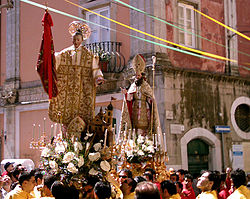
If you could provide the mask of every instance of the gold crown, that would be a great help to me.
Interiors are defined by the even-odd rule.
[[[79,21],[73,21],[73,22],[69,24],[69,29],[68,29],[70,34],[73,36],[74,36],[76,32],[80,32],[82,35],[84,40],[88,39],[90,37],[91,33],[91,29],[88,25],[83,23]]]
[[[140,73],[140,74],[144,72],[146,64],[144,59],[142,55],[141,54],[137,54],[133,59],[132,62],[132,66],[134,70],[136,73]]]

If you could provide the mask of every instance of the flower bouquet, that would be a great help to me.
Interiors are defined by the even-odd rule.
[[[41,155],[41,160],[42,168],[48,173],[59,176],[63,181],[70,182],[71,179],[75,179],[84,180],[87,176],[92,175],[96,175],[104,177],[106,173],[110,171],[110,167],[111,156],[108,148],[103,149],[104,144],[102,140],[97,143],[93,143],[93,133],[89,134],[87,133],[85,137],[83,142],[73,137],[71,139],[65,138],[64,139],[59,135],[49,144],[42,150]]]
[[[127,161],[127,162],[132,163],[139,163],[146,162],[152,159],[156,151],[155,150],[153,141],[151,140],[146,136],[139,135],[136,139],[133,140],[129,139],[125,147],[125,153]]]

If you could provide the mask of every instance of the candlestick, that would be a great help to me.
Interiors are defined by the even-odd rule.
[[[115,125],[114,128],[112,130],[113,135],[112,146],[112,148],[114,143],[115,145]]]
[[[44,118],[44,120],[43,131],[45,134],[45,122],[46,118]]]
[[[38,128],[39,126],[39,132],[38,139],[40,139],[40,135],[41,127],[39,123]]]
[[[127,135],[127,123],[125,123],[125,135]],[[125,138],[126,138],[126,137],[125,136]]]
[[[121,129],[118,131],[117,140],[116,144],[118,144],[119,146],[120,134]]]
[[[106,148],[107,136],[107,130],[106,128],[105,133],[104,144],[104,148]]]
[[[135,131],[135,129],[133,129],[133,142],[135,143],[136,136]]]
[[[57,136],[56,132],[57,130],[57,123],[55,123],[54,126],[54,136]]]
[[[33,124],[33,140],[35,136],[35,124]]]
[[[53,136],[53,123],[51,126],[51,139]]]
[[[161,143],[162,145],[161,140],[161,135],[158,131],[158,143],[161,148]]]
[[[131,138],[132,129],[129,129],[128,142]]]
[[[166,137],[166,133],[164,133],[164,152],[168,151],[167,150]]]

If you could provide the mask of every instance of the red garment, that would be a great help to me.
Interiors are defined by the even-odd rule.
[[[8,173],[9,172],[5,171],[2,173],[2,177],[6,175],[8,175]]]
[[[47,10],[46,9],[42,22],[43,22],[44,30],[40,51],[37,64],[37,72],[38,72],[45,91],[49,94],[49,99],[52,99],[52,97],[56,97],[58,92],[56,85],[56,81],[55,64],[55,59],[54,50],[53,39],[51,30],[51,26],[53,26],[53,22],[51,17]]]
[[[227,189],[230,190],[231,188],[231,181],[230,177],[227,177],[225,182],[226,184]]]
[[[187,189],[185,189],[187,188],[183,189],[182,193],[184,193],[181,195],[181,199],[195,199],[196,197],[194,191],[192,187],[191,187]]]
[[[218,195],[218,199],[225,199],[230,195],[227,188],[225,188],[221,190]]]

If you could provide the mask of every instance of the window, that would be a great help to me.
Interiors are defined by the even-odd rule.
[[[178,22],[179,26],[189,32],[194,33],[192,34],[179,30],[179,34],[178,35],[179,39],[179,43],[189,47],[196,47],[196,42],[194,32],[195,34],[195,14],[193,9],[191,9],[195,7],[194,6],[182,3],[178,3]]]
[[[93,24],[89,24],[89,25],[91,29],[91,35],[87,42],[90,43],[100,42],[105,41],[109,41],[110,39],[110,30],[106,28],[103,28],[99,26]],[[88,12],[86,15],[86,20],[99,24],[106,27],[110,27],[110,21],[93,13]],[[92,10],[95,12],[106,17],[110,17],[110,11],[109,7],[105,7],[100,9]]]

